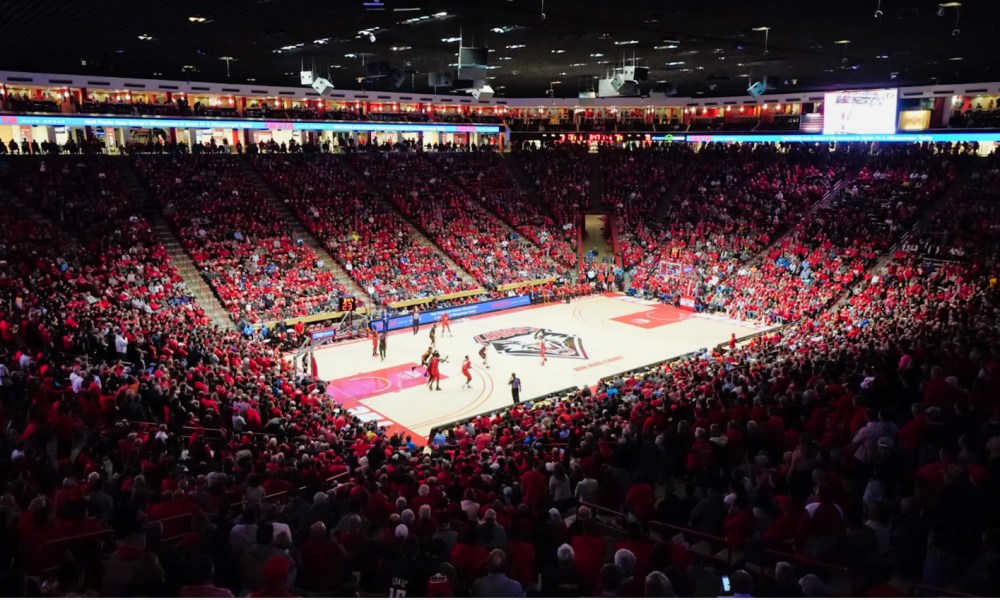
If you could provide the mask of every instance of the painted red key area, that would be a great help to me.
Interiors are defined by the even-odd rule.
[[[427,384],[427,379],[424,374],[425,368],[414,363],[409,363],[354,375],[330,381],[326,389],[328,395],[347,409],[360,408],[374,413],[363,401],[370,398]],[[398,431],[412,436],[415,442],[422,443],[424,438],[394,422],[388,429],[392,432]],[[378,415],[378,421],[392,421],[384,416]],[[446,380],[446,376],[442,375],[440,380]]]
[[[645,329],[651,329],[676,323],[690,317],[691,313],[680,310],[672,306],[663,305],[650,309],[612,318],[612,320]]]

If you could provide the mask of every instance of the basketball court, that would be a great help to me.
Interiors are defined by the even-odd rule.
[[[693,313],[659,303],[611,293],[560,303],[532,306],[452,321],[452,335],[438,331],[436,348],[446,361],[441,364],[441,391],[429,391],[419,357],[428,349],[430,325],[423,325],[415,336],[409,327],[389,333],[385,361],[372,357],[370,340],[353,341],[317,350],[314,355],[318,377],[328,382],[327,392],[355,415],[413,436],[415,441],[423,442],[434,426],[511,405],[510,375],[515,372],[522,382],[521,401],[575,386],[593,385],[604,377],[726,342],[734,332],[738,338],[767,329],[755,324]],[[464,389],[461,364],[467,354],[472,361],[472,389]],[[539,339],[545,339],[547,362],[543,367],[539,351]],[[488,368],[484,367],[477,352],[486,342]]]

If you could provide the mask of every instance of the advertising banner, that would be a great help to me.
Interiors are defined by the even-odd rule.
[[[530,295],[521,295],[460,306],[430,310],[420,313],[420,325],[429,324],[438,321],[442,313],[448,312],[450,320],[455,320],[468,317],[530,305]],[[388,331],[412,327],[412,316],[408,314],[388,319]],[[376,330],[380,332],[383,330],[383,320],[378,320],[373,323]]]

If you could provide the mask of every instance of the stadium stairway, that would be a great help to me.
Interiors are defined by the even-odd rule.
[[[588,155],[590,169],[588,174],[589,186],[589,201],[588,211],[600,212],[602,207],[603,181],[600,159],[600,153],[593,152]]]
[[[464,186],[458,182],[438,165],[435,165],[443,179],[464,193],[474,198],[477,196]],[[570,277],[567,267],[560,264],[546,254],[544,256],[545,261],[553,268],[555,273]],[[510,232],[515,232],[515,228],[494,210],[487,206],[482,207]],[[538,195],[532,195],[529,190],[529,199],[537,202],[544,212],[551,214],[547,207],[541,202]],[[523,235],[519,236],[523,243],[531,246],[541,251],[537,244]],[[519,185],[518,179],[512,170],[507,169],[513,180],[513,185]],[[524,187],[522,185],[522,191],[526,191]]]
[[[866,270],[866,274],[879,272],[892,261],[897,251],[915,233],[920,231],[926,227],[938,213],[948,208],[951,202],[983,167],[986,161],[982,159],[976,159],[970,161],[949,186],[945,189],[917,222],[899,238]],[[843,292],[831,302],[831,306],[840,306],[850,298],[850,289]],[[945,262],[943,261],[929,261],[933,262]]]
[[[505,165],[511,176],[526,194],[529,200],[542,207],[548,212],[548,208],[542,200],[536,184],[527,174],[525,171],[518,166],[509,153],[501,153]],[[582,265],[582,257],[578,248],[577,255],[577,264]],[[590,193],[593,194],[593,182],[591,181],[589,187]],[[590,202],[593,203],[592,197]]]
[[[367,307],[373,307],[373,302],[365,290],[359,286],[313,235],[309,233],[300,220],[277,196],[272,189],[260,176],[246,160],[240,159],[239,162],[247,180],[251,182],[261,193],[263,198],[270,202],[289,225],[291,235],[296,239],[302,239],[306,245],[316,253],[324,263],[324,270],[333,273],[335,279]]]
[[[128,159],[115,162],[119,167],[119,174],[123,183],[128,189],[134,205],[149,222],[152,230],[169,255],[172,263],[183,279],[186,289],[196,300],[214,325],[224,329],[233,329],[235,325],[215,294],[204,279],[196,266],[183,248],[173,231],[164,220],[161,212],[155,209],[146,189],[140,182],[134,171],[129,165]]]
[[[511,157],[509,152],[503,152],[499,154],[503,158],[503,162],[507,167],[507,171],[531,202],[534,202],[537,206],[541,206],[547,212],[549,212],[538,191],[538,187],[528,174],[523,171]],[[577,247],[576,265],[583,265],[582,258],[580,255],[580,248]],[[560,265],[556,265],[559,269],[565,269]],[[552,260],[548,261],[554,264]]]
[[[183,248],[175,234],[157,211],[149,211],[146,216],[154,233],[166,249],[172,263],[184,280],[186,288],[197,301],[211,320],[213,324],[221,328],[235,329],[235,324],[219,301],[217,296],[207,284],[195,265]]]
[[[947,208],[952,200],[982,169],[987,162],[983,159],[975,159],[970,161],[937,200],[913,226],[909,231],[905,233],[887,253],[890,256],[915,233],[921,231],[941,212]]]
[[[607,239],[604,234],[604,219],[613,219],[612,215],[587,214],[582,219],[583,225],[581,250],[585,254],[592,251],[597,251],[596,262],[601,263],[606,258],[616,262],[616,255],[611,240]]]
[[[835,197],[844,186],[856,179],[860,172],[860,168],[855,168],[850,170],[840,179],[818,200],[810,207],[807,214],[810,214],[829,204],[830,200]],[[757,260],[769,254],[774,247],[778,244],[787,233],[787,231],[783,230],[776,233],[770,244],[760,250],[753,260]]]
[[[420,244],[433,250],[439,255],[448,267],[456,273],[463,282],[472,283],[479,285],[482,283],[478,281],[453,260],[446,252],[435,243],[414,223],[404,214],[395,208],[392,203],[379,191],[380,199],[384,210],[394,212],[398,218],[408,226],[410,236]],[[362,176],[349,161],[345,160],[344,164],[348,170],[354,173],[357,177],[361,178]]]
[[[670,185],[666,192],[659,200],[653,215],[654,222],[662,222],[672,201],[680,190],[687,178],[678,175]]]
[[[542,204],[539,192],[535,183],[527,174],[524,170],[519,167],[514,160],[509,152],[503,152],[498,154],[500,154],[508,171],[511,176],[528,196],[533,201],[540,205]]]

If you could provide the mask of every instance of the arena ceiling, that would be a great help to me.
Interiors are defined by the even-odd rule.
[[[961,3],[921,0],[839,0],[824,3],[783,0],[732,1],[652,0],[299,0],[107,0],[79,2],[60,0],[0,0],[0,69],[61,73],[299,86],[300,64],[313,64],[339,88],[393,89],[387,78],[363,82],[364,63],[383,60],[405,75],[400,90],[429,91],[427,73],[446,70],[455,62],[459,35],[469,44],[488,46],[491,83],[500,96],[571,96],[593,87],[610,66],[634,57],[651,68],[651,79],[683,96],[743,95],[749,81],[766,77],[776,91],[814,90],[837,86],[910,85],[983,81],[1000,79],[990,47],[1000,36],[1000,1],[965,0]]]

